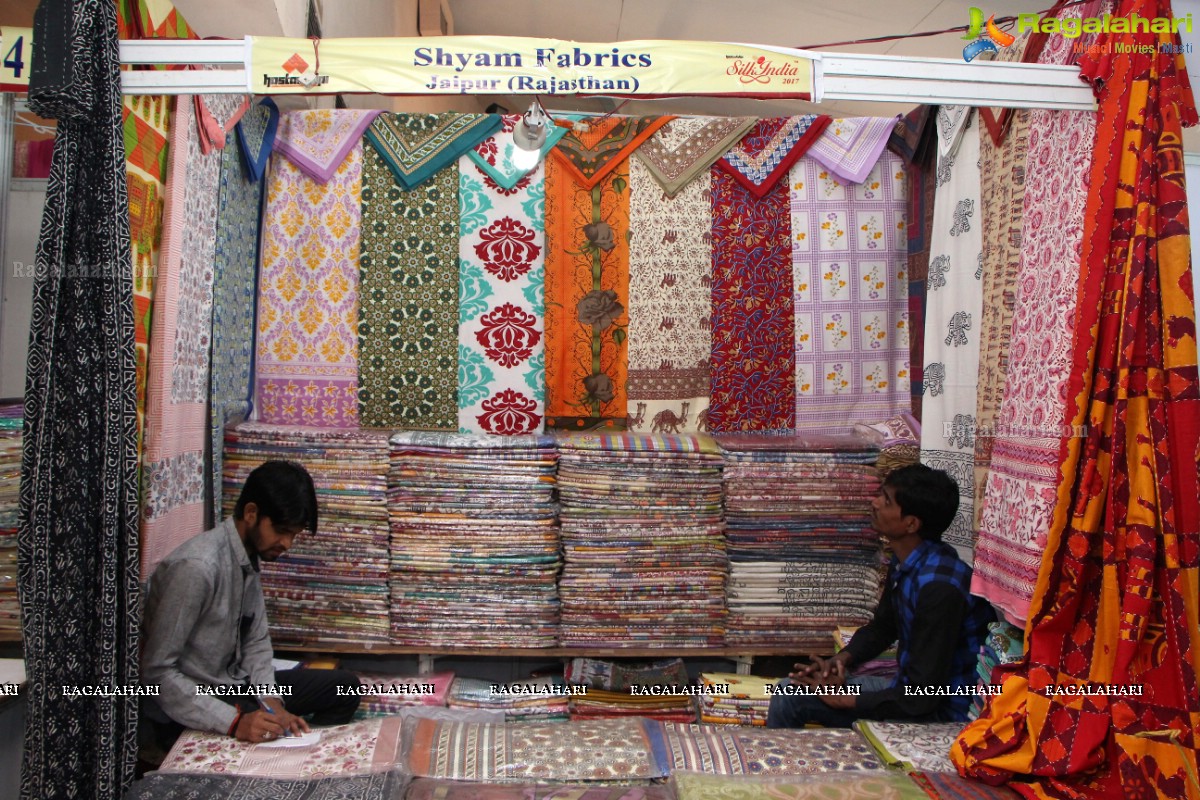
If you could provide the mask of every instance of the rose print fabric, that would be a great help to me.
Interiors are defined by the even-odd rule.
[[[203,152],[198,109],[220,130],[231,129],[249,105],[244,99],[230,94],[201,97],[181,96],[176,106],[162,242],[162,264],[152,331],[143,471],[142,576],[149,576],[160,559],[181,543],[205,530],[205,456],[207,444],[215,241],[222,150]]]
[[[358,425],[358,337],[359,261],[363,151],[361,142],[353,148],[329,181],[321,184],[301,172],[291,161],[274,155],[271,160],[263,228],[256,352],[255,413],[259,421],[327,427],[353,427]]]
[[[457,220],[458,167],[456,161],[411,191],[399,185],[385,158],[370,143],[364,146],[363,231],[360,277],[359,370],[360,388],[359,401],[360,419],[365,426],[453,430],[457,428],[458,225]]]
[[[712,222],[707,169],[702,180],[694,180],[669,194],[652,168],[647,165],[640,156],[630,161],[631,208],[628,413],[630,430],[658,432],[706,430],[710,385],[709,359],[711,344],[708,327],[711,314]],[[677,119],[662,128],[651,139],[662,151],[677,152],[686,150],[689,139],[714,127],[709,118]],[[734,126],[716,126],[713,136],[729,127],[745,129],[747,121],[734,119]]]
[[[507,188],[496,182],[491,173],[478,166],[474,157],[502,160],[494,150],[480,157],[477,151],[459,160],[459,214],[458,427],[463,432],[508,435],[541,432],[545,410],[545,338],[544,325],[545,235],[542,211],[545,182],[541,163]],[[507,117],[504,128],[511,142],[511,128],[519,117]]]
[[[909,350],[907,292],[907,234],[905,228],[906,174],[901,158],[886,150],[860,183],[849,183],[813,158],[803,157],[790,171],[791,253],[795,316],[795,429],[846,433],[857,423],[882,421],[909,409]]]
[[[624,425],[627,405],[627,343],[629,272],[629,209],[628,164],[622,161],[591,189],[582,188],[558,158],[546,160],[545,219],[548,225],[546,232],[546,412],[548,425],[573,429],[589,429],[600,426]]]
[[[222,734],[187,731],[177,740],[158,771],[162,774],[183,773],[213,773],[286,779],[313,779],[387,772],[397,763],[400,753],[402,717],[396,716],[363,720],[344,725],[317,728],[321,735],[317,743],[302,747],[277,747],[243,742]]]
[[[943,537],[970,564],[974,542],[974,439],[979,351],[979,332],[982,301],[982,242],[980,227],[979,135],[977,117],[969,107],[942,107],[938,110],[938,159],[933,229],[926,286],[924,391],[920,463],[946,471],[959,485],[960,499],[957,515]]]
[[[782,182],[760,199],[746,189],[726,171],[713,167],[711,171],[712,245],[711,330],[711,395],[707,428],[713,432],[790,432],[795,426],[795,340],[788,186]]]

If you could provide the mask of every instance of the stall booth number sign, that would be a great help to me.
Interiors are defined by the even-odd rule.
[[[408,95],[501,94],[554,96],[584,94],[637,97],[688,95],[733,97],[814,99],[814,63],[820,56],[786,48],[709,42],[644,40],[612,43],[590,43],[534,38],[449,36],[432,38],[374,38],[311,40],[290,38],[249,37],[250,60],[249,91],[256,94],[367,93]]]
[[[0,91],[11,92],[27,92],[29,83],[29,74],[32,63],[32,30],[28,28],[21,28],[5,26],[0,29],[0,51],[3,55],[2,66],[0,66]]]

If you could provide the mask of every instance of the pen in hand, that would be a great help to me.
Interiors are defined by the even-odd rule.
[[[275,710],[260,697],[256,697],[256,700],[261,709],[274,717],[276,714]],[[289,738],[293,735],[291,731],[285,728],[283,734],[285,738]]]

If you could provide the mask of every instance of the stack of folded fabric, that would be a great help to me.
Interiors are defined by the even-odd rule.
[[[568,698],[566,685],[561,678],[544,678],[505,682],[492,681],[470,678],[456,677],[450,688],[446,704],[453,709],[485,709],[503,712],[505,722],[547,722],[566,721],[568,717]]]
[[[863,676],[894,677],[898,670],[897,651],[894,646],[869,661],[854,665],[852,673],[856,676]],[[857,627],[839,626],[834,634],[834,646],[835,654],[847,645],[857,630]]]
[[[881,562],[879,538],[870,526],[870,504],[880,485],[874,466],[878,449],[860,436],[807,434],[796,437],[732,434],[717,437],[726,452],[725,493],[731,571],[728,594],[729,622],[726,638],[728,645],[786,645],[806,648],[813,652],[828,651],[830,633],[839,625],[860,625],[869,620],[879,597]]]
[[[354,642],[382,642],[388,640],[387,434],[354,429],[324,429],[246,422],[226,431],[223,476],[225,514],[230,516],[240,490],[250,472],[264,461],[282,459],[300,462],[312,476],[317,494],[319,512],[317,532],[298,535],[291,550],[273,563],[262,565],[262,584],[275,645],[319,641]]]
[[[721,502],[721,456],[712,439],[702,435],[653,435],[620,433],[571,436],[560,439],[559,481],[564,568],[560,584],[563,644],[612,648],[720,646],[723,642],[725,617],[724,594],[728,567]]]
[[[1023,630],[1003,620],[988,624],[988,634],[981,648],[977,665],[977,672],[980,688],[992,685],[992,672],[996,666],[1014,663],[1021,660],[1024,653]],[[981,712],[985,702],[985,695],[979,692],[973,699],[969,715],[973,720]]]
[[[379,716],[390,716],[400,713],[403,709],[415,706],[445,707],[451,684],[454,679],[454,672],[446,672],[416,676],[401,676],[361,672],[356,673],[362,687],[370,693],[361,696],[355,719]]]
[[[690,685],[687,669],[682,659],[676,658],[647,663],[631,663],[576,656],[568,662],[565,671],[566,683],[586,688],[586,695],[572,696],[570,705],[571,719],[639,716],[665,721],[694,722],[696,718],[695,705],[690,696],[674,696],[661,690]]]
[[[17,591],[17,538],[22,450],[23,410],[21,404],[0,405],[0,634],[17,634],[21,631],[19,602]]]
[[[702,673],[700,677],[702,686],[728,691],[701,695],[701,723],[765,726],[771,696],[769,691],[782,679],[729,673]]]
[[[558,601],[556,581],[560,565],[558,531],[554,498],[556,451],[552,437],[537,435],[501,436],[404,431],[391,436],[388,505],[391,523],[391,624],[393,643],[436,646],[554,647],[558,641]]]
[[[910,412],[902,412],[884,422],[873,424],[858,424],[854,426],[855,432],[867,438],[879,447],[879,454],[876,466],[881,479],[886,477],[889,473],[900,467],[920,463],[920,441],[921,431],[920,424]]]

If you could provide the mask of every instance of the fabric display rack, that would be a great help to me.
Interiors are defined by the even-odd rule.
[[[1189,795],[1200,772],[1195,659],[1198,507],[1196,341],[1181,128],[1199,123],[1177,34],[1148,30],[1150,19],[1174,14],[1164,0],[1084,0],[1045,14],[1060,22],[1142,16],[1148,29],[1023,34],[996,50],[993,63],[814,53],[810,99],[925,103],[902,119],[799,114],[769,118],[557,113],[531,168],[517,167],[519,115],[280,109],[242,96],[260,75],[253,41],[203,41],[166,3],[77,1],[72,26],[42,25],[38,52],[69,68],[35,76],[30,108],[59,121],[37,262],[26,386],[21,498],[23,647],[31,667],[23,791],[31,796],[120,796],[131,782],[138,706],[133,696],[74,703],[47,688],[105,677],[137,684],[139,583],[170,548],[205,529],[257,461],[289,456],[310,466],[324,511],[319,532],[263,573],[277,646],[317,652],[403,654],[496,658],[732,658],[829,653],[833,629],[864,622],[877,596],[881,557],[864,509],[883,472],[918,458],[956,478],[961,502],[945,538],[974,568],[973,590],[1025,631],[997,628],[979,657],[980,678],[1004,684],[960,730],[862,723],[857,730],[762,730],[762,704],[737,692],[712,703],[619,702],[612,694],[566,705],[567,722],[504,722],[505,716],[563,716],[562,704],[488,704],[467,676],[440,673],[430,703],[370,701],[365,718],[326,731],[314,747],[269,749],[190,730],[128,798],[207,792],[213,796],[545,798],[565,789],[586,800],[779,796],[984,798]],[[1153,686],[1152,698],[1049,693],[1096,683]],[[79,280],[73,265],[119,265],[133,274]],[[693,725],[690,713],[742,724]]]

